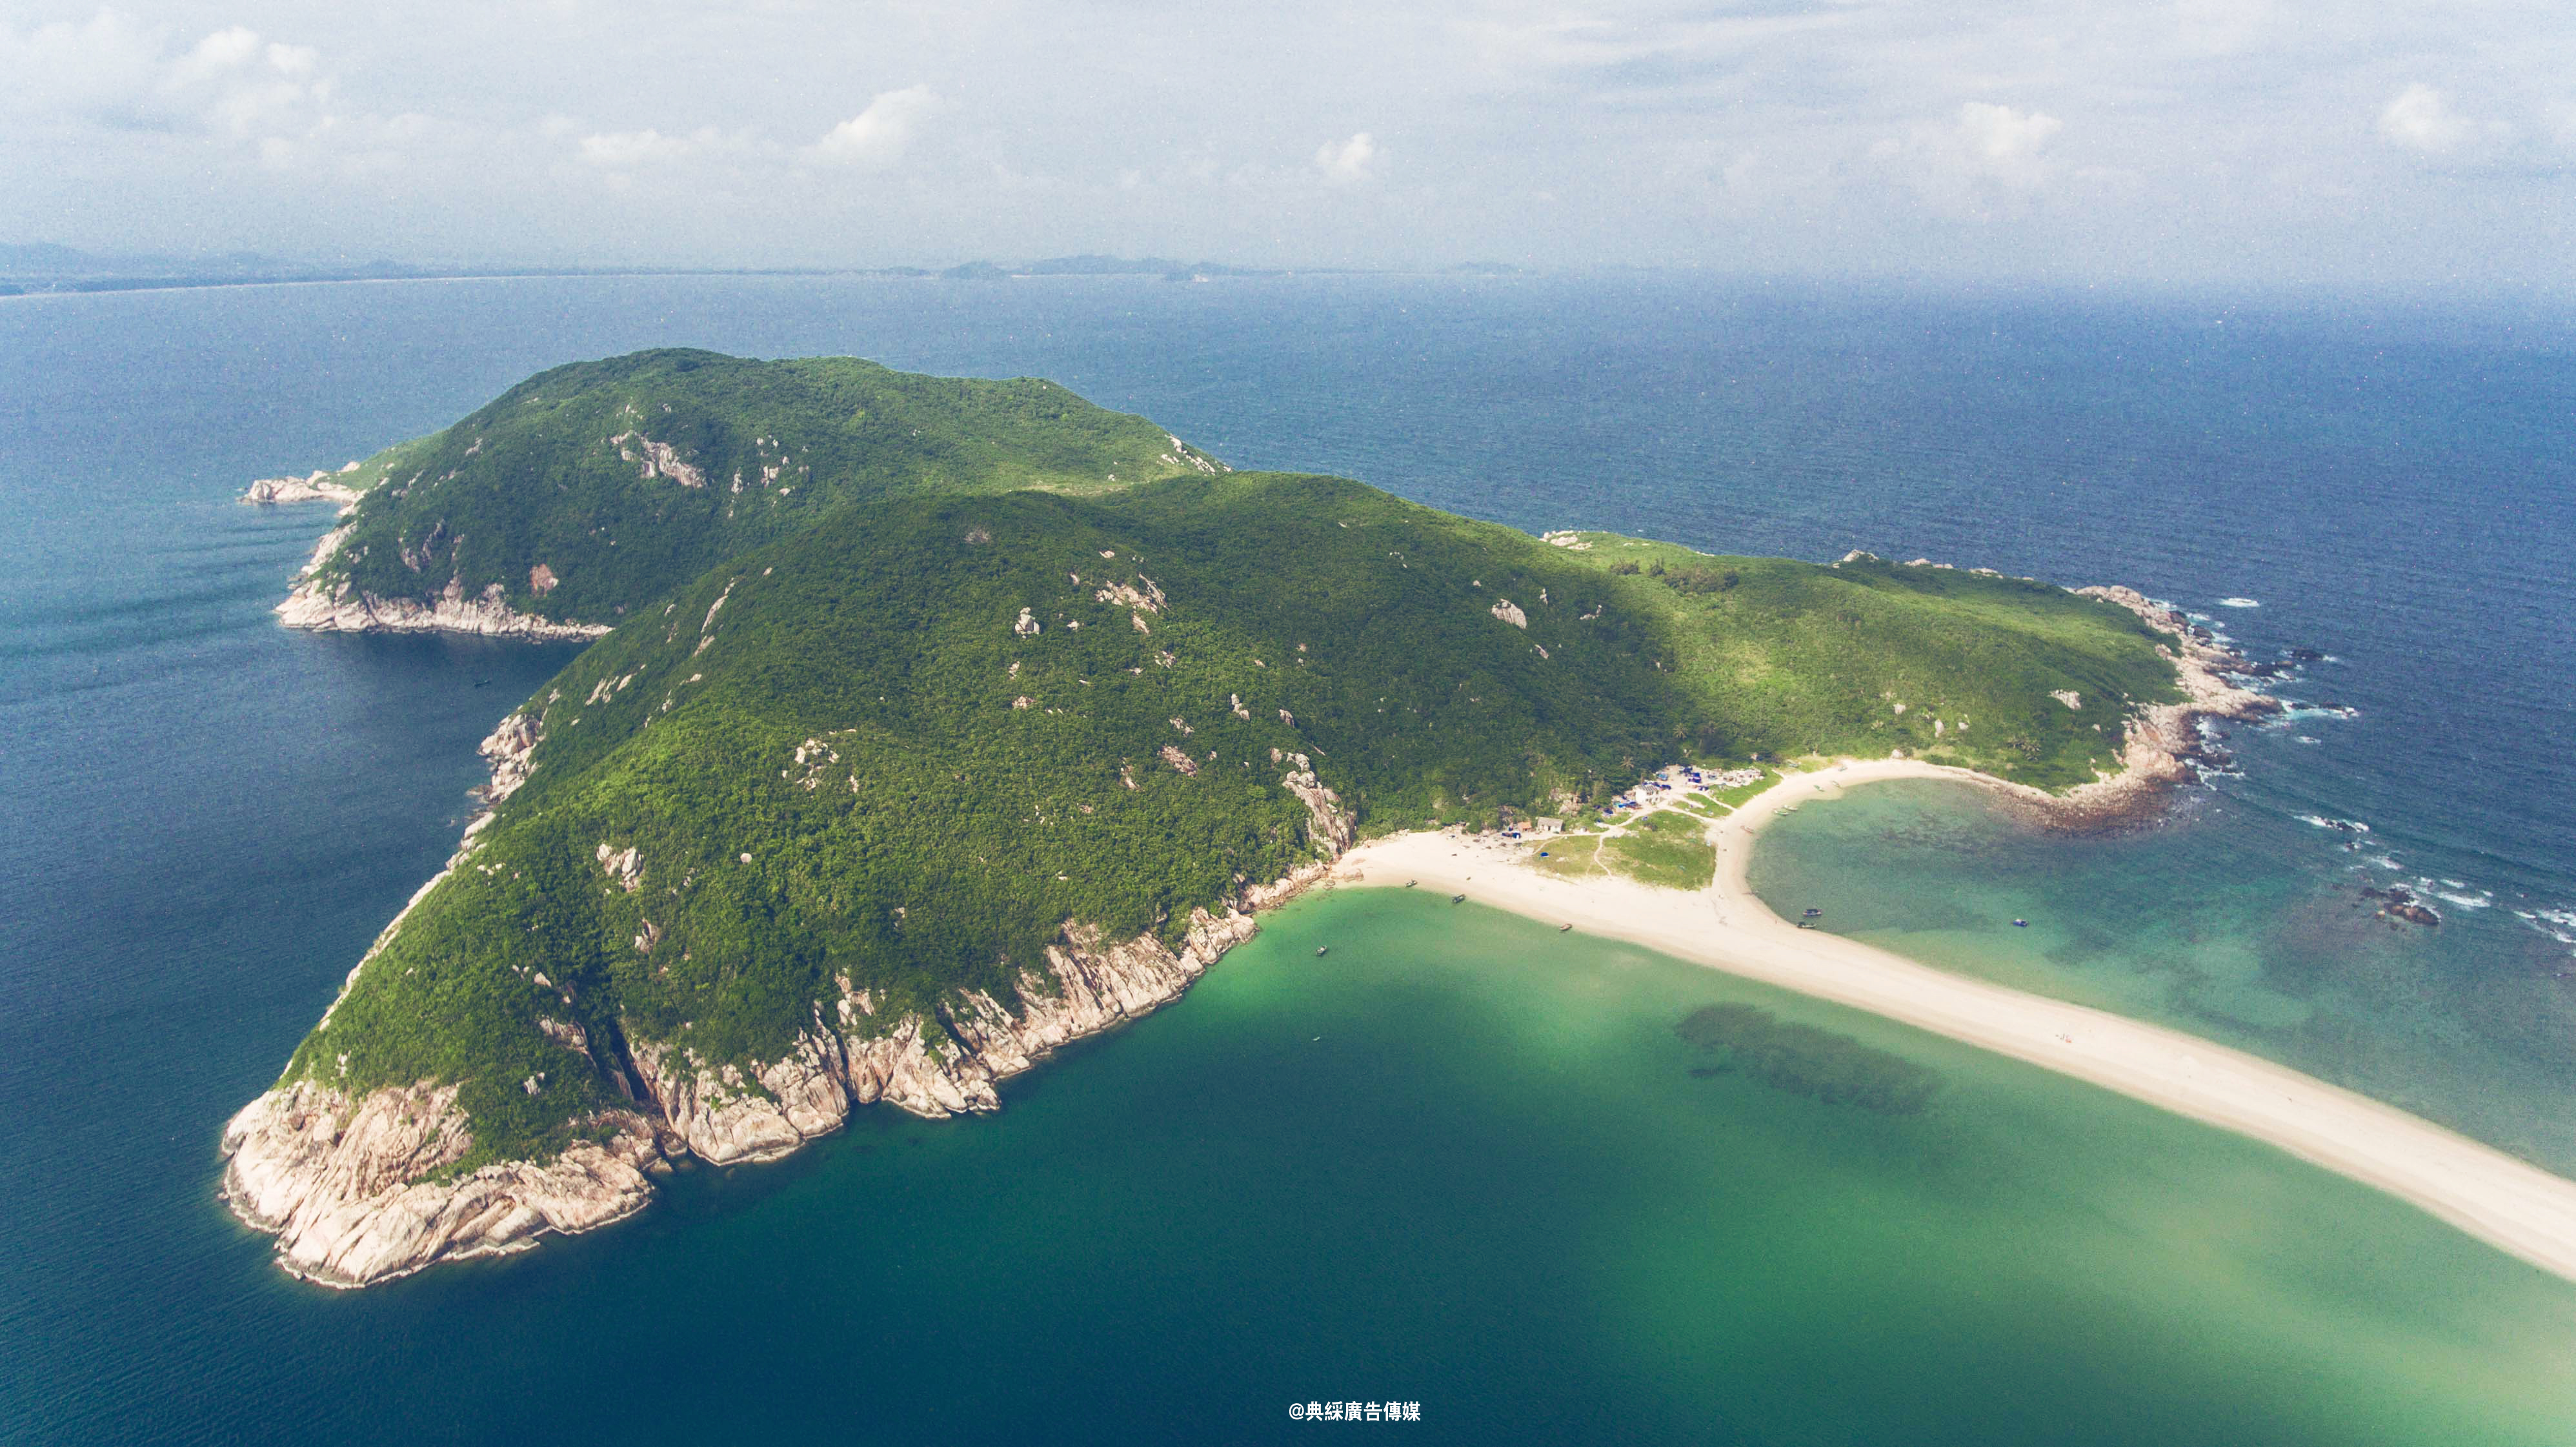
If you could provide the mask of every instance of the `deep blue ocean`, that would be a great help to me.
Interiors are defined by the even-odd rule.
[[[2087,841],[2077,865],[1930,798],[1799,820],[1910,899],[2007,874],[2060,933],[1992,973],[2228,1034],[2576,1175],[2576,316],[2499,305],[1840,292],[1647,275],[1599,278],[934,281],[658,277],[304,286],[0,299],[0,1312],[0,1441],[924,1440],[1270,1440],[1295,1396],[1423,1398],[1425,1424],[1339,1430],[1477,1441],[2556,1441],[2576,1410],[2576,1295],[2306,1168],[2070,1084],[1911,1043],[1959,1082],[1929,1134],[1891,1135],[1732,1095],[1702,1118],[1631,1077],[1679,1070],[1655,1013],[1701,984],[1612,952],[1510,977],[1552,1035],[1476,984],[1475,961],[1547,949],[1492,922],[1444,942],[1419,922],[1325,915],[1420,973],[1305,975],[1249,947],[1180,1005],[1022,1081],[1000,1119],[939,1126],[876,1118],[781,1167],[685,1178],[642,1219],[580,1241],[347,1296],[290,1282],[213,1198],[222,1120],[267,1085],[382,923],[450,852],[479,778],[473,742],[573,654],[567,646],[287,634],[268,615],[329,513],[235,505],[250,478],[329,467],[442,426],[543,366],[660,344],[769,356],[854,352],[907,370],[1053,377],[1103,405],[1144,413],[1234,465],[1342,472],[1426,503],[1527,528],[1606,527],[1723,551],[1831,559],[1852,548],[2144,590],[2208,617],[2259,659],[2304,646],[2329,655],[2280,687],[2315,708],[2229,738],[2240,767],[2142,838]],[[2154,1170],[2107,1197],[2043,1183],[2047,1220],[1962,1204],[2029,1164],[1996,1124],[2081,1154],[2134,1132]],[[2439,931],[2347,945],[2319,909],[2360,883],[2407,882],[2444,910]],[[2102,942],[2216,898],[2198,996]],[[2158,1275],[2242,1291],[2240,1332],[2166,1322]],[[1697,1276],[1687,1230],[1781,1243],[1760,1269]],[[2205,1187],[2244,1209],[2223,1228],[2133,1209]],[[2430,1360],[2485,1418],[2445,1439],[2446,1401],[2390,1363]],[[2082,1294],[2062,1278],[2122,1257],[2193,1264]],[[1290,1044],[1320,1015],[1370,1047],[1320,1067]],[[2003,1286],[1974,1230],[2010,1231],[2039,1264]],[[2290,1239],[2322,1210],[2361,1234],[2331,1258]],[[1883,917],[1851,925],[1918,953],[1976,949],[1973,930],[1923,944]],[[1588,1143],[1574,1101],[1659,1124]],[[1665,1169],[1714,1141],[1748,1164],[1708,1180]],[[1784,852],[1798,888],[1837,888],[1829,868]]]

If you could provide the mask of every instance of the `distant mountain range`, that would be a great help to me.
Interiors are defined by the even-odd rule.
[[[250,252],[197,255],[89,252],[57,244],[42,243],[0,244],[0,294],[127,290],[163,288],[440,277],[488,274],[579,274],[580,268],[474,268],[418,266],[380,258],[361,262],[322,262],[281,258]]]
[[[1127,258],[1088,253],[1009,264],[980,259],[947,268],[879,267],[742,268],[424,265],[377,259],[360,262],[297,260],[247,252],[200,255],[91,252],[49,242],[0,243],[0,295],[338,281],[449,278],[477,276],[563,276],[657,274],[740,275],[863,275],[952,280],[1002,280],[1018,277],[1153,275],[1176,281],[1286,274],[1284,269],[1251,268],[1210,261],[1187,262],[1163,257]],[[1519,269],[1494,263],[1470,263],[1444,268],[1455,275],[1510,275]]]

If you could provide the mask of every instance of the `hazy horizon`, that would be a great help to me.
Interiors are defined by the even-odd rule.
[[[2099,0],[2073,10],[2014,0],[1970,17],[1879,0],[1347,8],[1219,16],[1151,0],[1059,13],[1005,0],[841,11],[795,0],[725,7],[459,4],[425,16],[266,0],[108,8],[38,1],[0,27],[0,239],[104,251],[363,258],[430,266],[888,267],[1095,253],[1296,268],[1430,269],[1484,262],[1547,270],[1634,266],[1762,275],[2127,285],[2563,287],[2576,142],[2576,24],[2554,7],[2511,0],[2474,9],[2221,0]]]

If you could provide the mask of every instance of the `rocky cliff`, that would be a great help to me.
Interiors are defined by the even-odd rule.
[[[2120,771],[2055,798],[2023,789],[2054,822],[2084,824],[2117,820],[2144,810],[2165,786],[2188,781],[2211,752],[2198,726],[2204,718],[2256,719],[2280,712],[2280,700],[2229,681],[2248,674],[2247,660],[2223,647],[2178,611],[2148,599],[2134,589],[2117,585],[2076,588],[2073,592],[2121,606],[2173,640],[2164,650],[2173,659],[2184,698],[2179,702],[2145,706],[2127,718]]]
[[[292,1274],[327,1285],[353,1287],[391,1279],[440,1261],[528,1249],[546,1231],[576,1234],[640,1210],[651,1195],[644,1169],[660,1160],[651,1123],[634,1111],[604,1114],[590,1123],[598,1139],[578,1142],[549,1162],[496,1162],[461,1176],[443,1175],[471,1146],[466,1119],[454,1106],[456,1087],[432,1082],[378,1091],[359,1101],[308,1081],[271,1089],[232,1118],[224,1132],[224,1197],[244,1222],[278,1237],[278,1261]]]
[[[364,489],[335,479],[333,474],[318,470],[305,477],[286,477],[255,480],[245,490],[239,501],[246,505],[271,505],[325,501],[346,506],[355,504]],[[358,471],[360,464],[352,462],[341,470],[344,474]]]
[[[1200,910],[1178,952],[1149,935],[1122,942],[1103,941],[1098,930],[1068,922],[1061,942],[1047,951],[1048,972],[1023,974],[1014,1009],[979,990],[942,1003],[933,1020],[914,1014],[882,1021],[872,998],[842,981],[842,993],[829,1016],[818,1004],[812,1026],[788,1054],[748,1072],[733,1064],[713,1069],[688,1050],[651,1042],[635,1046],[632,1061],[647,1098],[682,1148],[714,1165],[775,1159],[841,1126],[854,1107],[883,1101],[928,1118],[999,1109],[997,1082],[1027,1070],[1063,1044],[1141,1017],[1183,993],[1224,951],[1254,934],[1253,919],[1237,910],[1219,918]]]
[[[1304,774],[1301,789],[1323,857],[1279,881],[1246,887],[1223,916],[1196,909],[1178,950],[1151,934],[1112,942],[1097,928],[1069,920],[1046,954],[1046,970],[1024,972],[1010,1004],[978,990],[944,1000],[933,1015],[884,1016],[877,1001],[842,978],[838,997],[776,1061],[712,1065],[684,1046],[637,1040],[622,1057],[569,1023],[539,1022],[635,1096],[634,1108],[602,1112],[584,1124],[580,1140],[548,1161],[504,1161],[456,1175],[473,1142],[454,1084],[428,1080],[355,1098],[309,1079],[282,1082],[241,1110],[225,1128],[223,1195],[241,1220],[278,1238],[278,1260],[291,1274],[326,1285],[356,1288],[408,1274],[440,1261],[530,1249],[546,1233],[575,1234],[624,1218],[650,1202],[650,1177],[686,1155],[717,1165],[774,1160],[842,1126],[853,1108],[882,1101],[931,1119],[999,1109],[998,1082],[1030,1069],[1062,1045],[1141,1017],[1185,992],[1225,951],[1256,933],[1251,911],[1278,904],[1325,876],[1353,833],[1337,797]],[[480,747],[494,771],[483,798],[494,804],[525,782],[540,735],[532,713],[509,716]],[[469,859],[488,812],[476,818],[448,870]],[[400,914],[368,952],[373,958],[402,926]]]
[[[427,603],[412,599],[388,599],[358,590],[344,580],[327,584],[322,575],[323,566],[349,534],[345,525],[326,534],[275,611],[285,626],[313,631],[368,632],[449,631],[538,640],[589,640],[611,632],[610,625],[563,623],[515,611],[507,605],[501,585],[489,585],[481,595],[468,596],[455,578]]]

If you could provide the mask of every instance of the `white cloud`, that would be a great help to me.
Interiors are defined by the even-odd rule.
[[[103,10],[85,24],[55,23],[22,34],[0,26],[0,105],[12,114],[35,119],[78,120],[109,124],[135,124],[137,103],[152,95],[167,72],[166,45],[161,36],[118,12]]]
[[[1351,184],[1373,179],[1382,153],[1369,132],[1358,132],[1344,142],[1324,144],[1315,154],[1315,164],[1327,180],[1336,184]]]
[[[833,128],[810,149],[818,161],[866,169],[880,169],[898,162],[909,148],[923,120],[941,104],[938,95],[926,84],[880,93],[859,114]]]
[[[189,82],[215,78],[252,64],[259,54],[260,40],[257,32],[242,26],[233,26],[206,36],[176,64],[175,71],[180,81]]]
[[[1996,102],[1964,102],[1946,123],[1919,123],[1901,137],[1882,138],[1866,153],[1897,186],[1912,192],[1935,211],[1965,218],[2024,213],[2065,171],[2049,154],[2052,141],[2065,128],[2058,118],[2035,109],[2022,110]]]
[[[1286,263],[1695,261],[1807,272],[1875,268],[2170,275],[2542,273],[2576,279],[2556,243],[2576,220],[2576,35],[2561,0],[2492,0],[2441,9],[2350,0],[2001,0],[1967,8],[1898,0],[1415,0],[1334,10],[1327,25],[1281,7],[1080,6],[1033,10],[1016,0],[846,7],[787,0],[670,8],[655,23],[606,27],[578,0],[482,0],[324,15],[311,1],[0,0],[0,187],[25,225],[98,249],[212,245],[413,255],[938,263],[1090,250]],[[939,186],[882,183],[937,157]],[[1353,206],[1398,180],[1418,205]],[[1350,226],[1308,226],[1325,198],[1343,202]]]
[[[319,63],[319,52],[315,48],[272,43],[266,49],[267,59],[274,70],[283,75],[298,76],[313,74]]]
[[[7,112],[39,123],[135,130],[203,131],[258,144],[262,154],[273,159],[285,154],[278,149],[331,123],[332,80],[322,73],[320,52],[308,47],[266,42],[251,28],[233,25],[206,35],[185,50],[176,50],[167,28],[145,26],[120,12],[103,9],[85,23],[57,22],[23,34],[0,27],[0,104]]]
[[[2017,111],[2005,105],[1983,102],[1967,102],[1960,108],[1957,130],[1969,153],[1996,171],[2021,167],[2034,158],[2063,125],[2057,118],[2037,111]]]
[[[2378,134],[2395,145],[2424,154],[2439,154],[2452,151],[2472,136],[2474,126],[2450,108],[2441,92],[2422,82],[2410,84],[2381,111],[2377,124]]]

